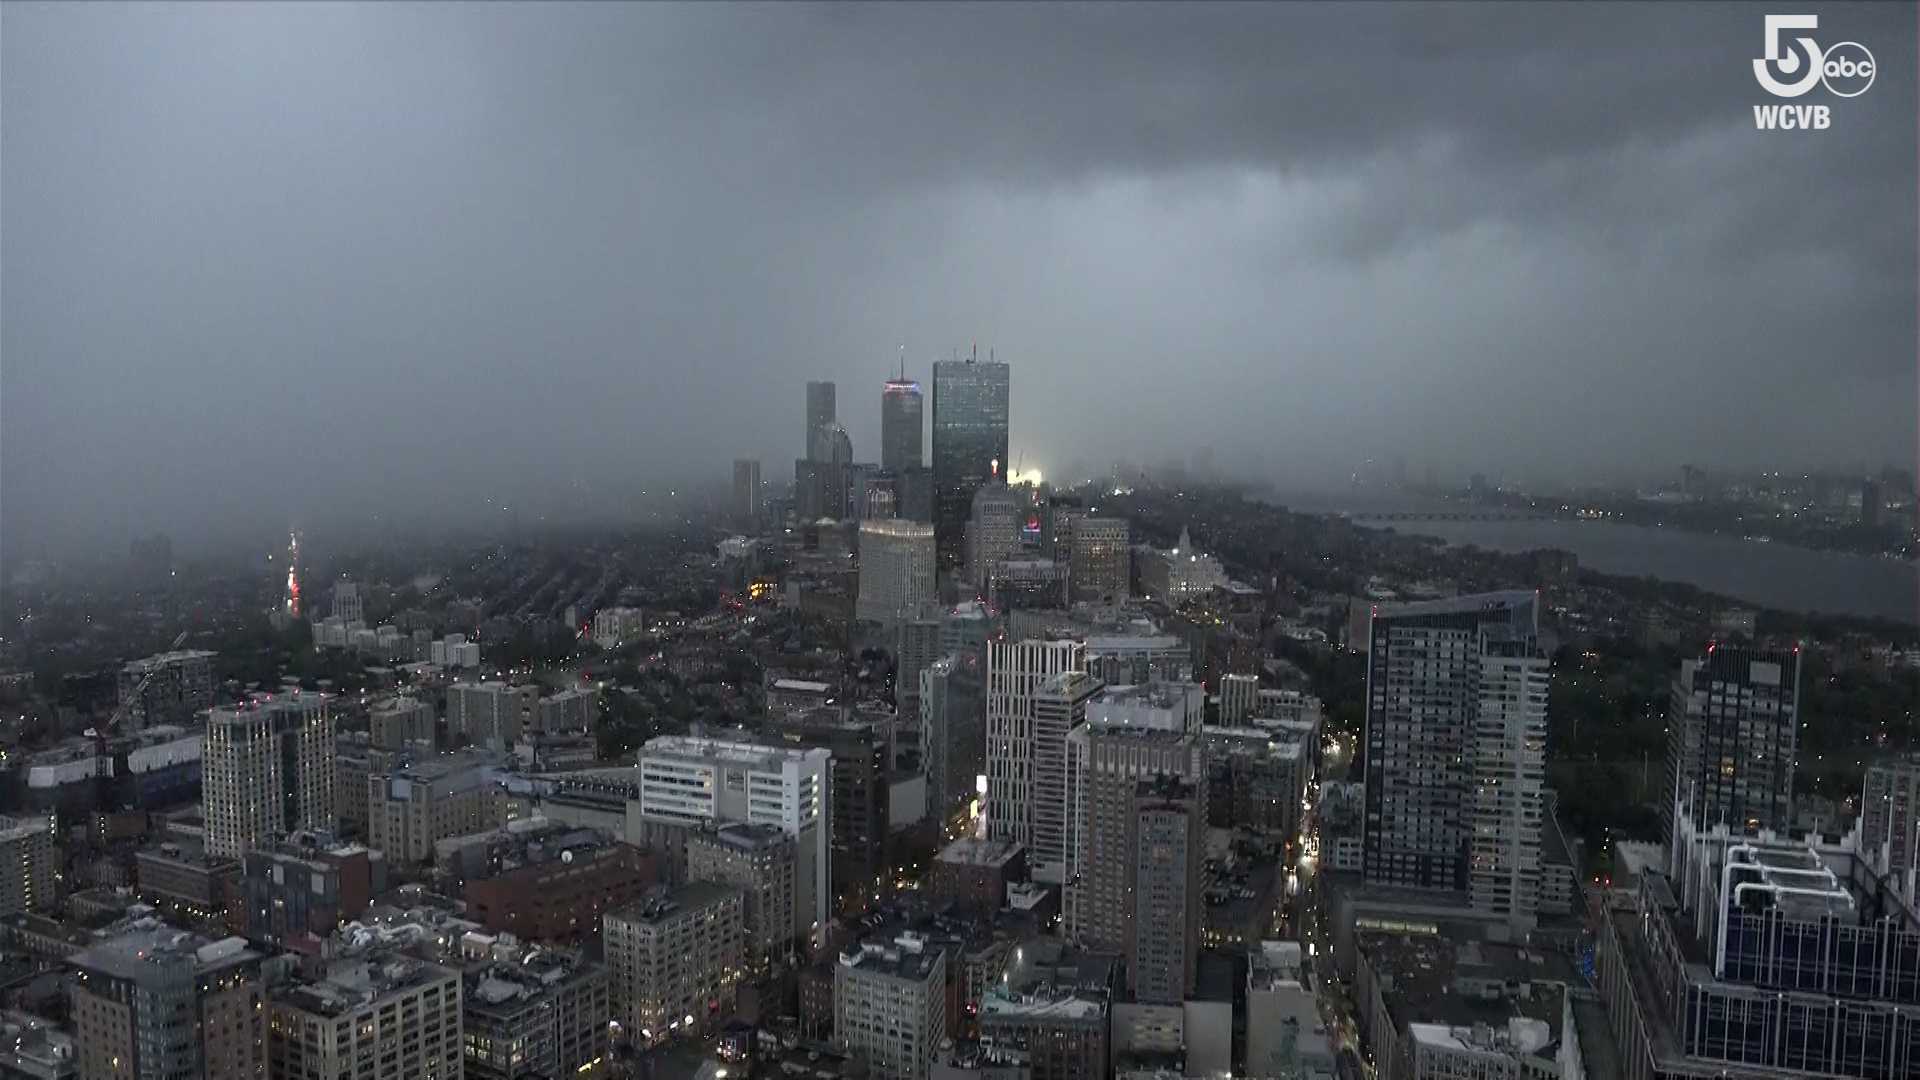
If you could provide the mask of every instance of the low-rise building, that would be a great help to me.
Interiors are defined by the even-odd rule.
[[[1373,1058],[1376,1080],[1451,1080],[1458,1077],[1487,1077],[1496,1080],[1574,1080],[1582,1076],[1567,987],[1580,978],[1565,957],[1492,942],[1462,941],[1441,936],[1369,930],[1359,933],[1356,990],[1362,1034]]]
[[[271,989],[267,1004],[267,1042],[270,1073],[273,1077],[319,1077],[334,1080],[457,1080],[463,1076],[462,982],[456,971],[399,952],[375,948],[353,952],[327,963],[322,973],[297,975]]]
[[[518,821],[514,826],[478,837],[441,841],[442,852],[450,845],[461,845],[456,874],[462,882],[468,917],[490,929],[533,941],[577,942],[600,934],[605,913],[639,901],[658,880],[658,869],[651,854],[597,830],[575,828],[555,823],[526,828]],[[477,838],[479,846],[465,842]]]
[[[908,932],[891,941],[866,942],[840,955],[834,974],[834,1037],[837,1044],[864,1058],[878,1080],[925,1080],[936,1052],[946,1037],[946,953]]]
[[[244,854],[229,911],[232,928],[253,941],[285,948],[297,942],[316,942],[334,933],[343,923],[358,918],[387,883],[383,855],[358,844],[342,844],[325,835],[295,834],[289,840]]]
[[[1104,1080],[1110,1073],[1111,1009],[1120,979],[1117,956],[1073,950],[1053,938],[1025,943],[1006,970],[1004,980],[987,991],[979,1006],[981,1040],[1027,1053],[1032,1080]]]
[[[467,965],[463,971],[463,1019],[466,1080],[540,1080],[596,1074],[610,1059],[608,976],[604,967],[571,954],[538,950],[510,961],[490,959]]]
[[[78,1073],[78,1057],[72,1035],[40,1017],[21,1012],[10,1012],[0,1015],[0,1076],[8,1080],[72,1080]]]
[[[943,848],[932,865],[928,887],[930,897],[936,902],[951,902],[960,910],[989,915],[1005,906],[1008,883],[1027,879],[1025,849],[1013,841],[962,837]]]
[[[630,607],[612,607],[601,609],[594,614],[592,626],[592,638],[602,649],[613,649],[635,640],[645,632],[646,626],[642,609]]]
[[[1246,991],[1246,1075],[1299,1077],[1303,1080],[1332,1080],[1336,1073],[1335,1052],[1317,1002],[1311,968],[1303,962],[1301,944],[1290,941],[1266,941],[1250,952]]]
[[[240,871],[239,859],[209,855],[200,841],[182,838],[149,846],[138,851],[135,856],[137,893],[142,899],[164,911],[174,912],[187,919],[213,919],[225,913],[235,893]]]

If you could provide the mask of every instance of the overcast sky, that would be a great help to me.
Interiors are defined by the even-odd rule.
[[[791,478],[808,378],[834,378],[857,460],[877,459],[879,391],[905,344],[909,375],[975,342],[1013,364],[1013,457],[1049,468],[1194,454],[1297,488],[1336,484],[1368,457],[1520,478],[1741,463],[1912,462],[1916,430],[1915,7],[1820,8],[1820,42],[1864,42],[1882,69],[1862,97],[1807,96],[1833,110],[1825,132],[1756,132],[1763,6],[854,7],[113,5],[8,3],[0,11],[0,534],[16,553],[92,545],[123,552],[130,532],[164,528],[182,540],[388,514],[456,522],[487,497],[558,509],[652,485],[724,480],[734,456],[761,456],[768,478]]]

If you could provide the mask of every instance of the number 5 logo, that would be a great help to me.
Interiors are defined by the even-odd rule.
[[[1789,98],[1801,96],[1811,90],[1821,80],[1823,52],[1811,37],[1802,36],[1793,39],[1798,51],[1785,48],[1782,33],[1789,30],[1812,30],[1818,27],[1818,17],[1814,15],[1766,15],[1764,19],[1765,37],[1765,52],[1762,58],[1752,61],[1756,79],[1765,90],[1777,96]],[[1785,83],[1774,77],[1773,68],[1788,76],[1802,73],[1798,79]]]

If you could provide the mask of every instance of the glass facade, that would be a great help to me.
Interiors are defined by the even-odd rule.
[[[934,517],[938,550],[942,566],[959,564],[963,556],[965,526],[970,517],[974,493],[988,480],[1004,475],[1007,466],[1010,380],[1008,364],[967,360],[934,363],[932,462],[934,486]]]

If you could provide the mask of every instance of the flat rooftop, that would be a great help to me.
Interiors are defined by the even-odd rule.
[[[950,843],[939,852],[938,861],[943,863],[980,866],[1003,866],[1022,852],[1022,846],[1010,840],[1004,840],[964,837]]]
[[[297,984],[293,989],[276,993],[273,1000],[312,1014],[335,1017],[371,1006],[385,999],[453,974],[449,969],[409,956],[392,953],[387,955],[353,959],[334,963],[323,978]]]
[[[216,940],[147,920],[155,925],[141,926],[97,943],[72,957],[70,962],[83,969],[135,981],[157,977],[170,969],[206,972],[242,965],[259,958],[261,954],[247,949],[245,939],[234,937]]]
[[[1103,691],[1094,705],[1163,709],[1186,709],[1192,698],[1203,693],[1203,689],[1198,683],[1170,682],[1150,682],[1141,684],[1110,686]]]
[[[1414,935],[1362,930],[1358,945],[1378,977],[1392,979],[1392,989],[1383,994],[1396,1031],[1404,1031],[1414,1024],[1472,1028],[1477,1023],[1504,1029],[1513,1017],[1544,1021],[1557,1039],[1562,1016],[1562,987],[1584,985],[1584,980],[1564,955],[1490,942],[1459,941],[1435,935]],[[1469,987],[1490,988],[1497,984],[1502,987],[1531,987],[1528,995],[1470,992]]]
[[[769,770],[779,769],[786,761],[805,759],[812,756],[828,756],[828,751],[780,747],[751,742],[668,735],[656,737],[648,741],[641,749],[642,766],[649,758],[667,758],[690,762],[739,764]]]
[[[841,967],[917,982],[924,982],[929,979],[944,952],[939,946],[918,935],[907,933],[891,940],[863,942],[842,953],[838,960]]]

